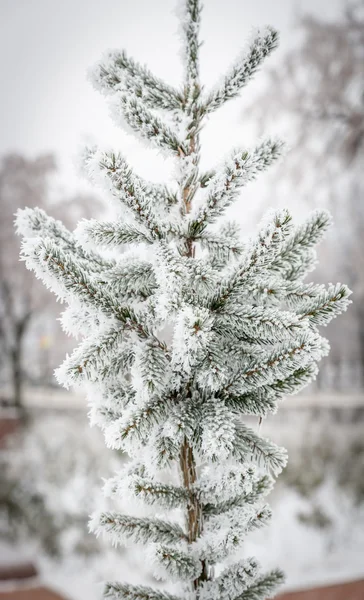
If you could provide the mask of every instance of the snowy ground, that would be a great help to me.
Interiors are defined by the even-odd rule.
[[[263,423],[261,433],[288,448],[290,456],[290,467],[271,496],[270,502],[274,510],[273,522],[270,526],[249,536],[243,551],[246,556],[253,555],[258,557],[265,567],[282,566],[287,576],[287,590],[319,584],[355,579],[364,576],[364,492],[360,482],[364,480],[364,451],[359,441],[364,439],[364,416],[358,402],[346,402],[347,409],[327,408],[326,400],[320,406],[282,410],[273,418]],[[84,410],[71,411],[65,413],[51,412],[41,419],[38,410],[34,434],[28,441],[27,451],[20,454],[20,463],[17,467],[29,475],[28,486],[33,482],[40,487],[51,515],[61,510],[86,519],[97,498],[101,476],[119,465],[122,458],[105,449],[99,432],[87,428]],[[140,581],[145,566],[132,548],[114,550],[102,545],[101,552],[86,556],[77,551],[77,547],[87,545],[88,534],[76,532],[65,518],[60,536],[61,552],[59,557],[51,559],[40,546],[38,540],[26,536],[17,544],[3,543],[0,547],[0,562],[35,558],[43,582],[74,600],[95,600],[101,597],[100,582],[105,579]],[[73,463],[76,448],[79,460]],[[72,469],[76,469],[78,476],[72,475]],[[59,472],[59,465],[63,465],[64,472]],[[77,483],[82,472],[81,485]],[[91,464],[96,471],[90,471]]]
[[[261,434],[286,447],[289,453],[289,464],[269,499],[274,512],[272,525],[248,537],[246,548],[247,552],[255,555],[267,566],[283,565],[287,578],[287,588],[292,589],[319,584],[356,579],[364,576],[364,412],[348,398],[344,409],[338,409],[336,402],[330,410],[322,403],[312,404],[306,409],[280,411],[261,426]]]

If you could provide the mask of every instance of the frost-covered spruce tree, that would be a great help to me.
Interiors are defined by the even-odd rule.
[[[91,420],[104,430],[107,446],[128,452],[131,461],[105,487],[106,494],[132,497],[131,514],[101,513],[92,518],[92,530],[105,533],[114,544],[129,542],[148,545],[148,558],[158,577],[170,583],[164,590],[120,582],[106,583],[106,598],[137,600],[177,600],[185,597],[206,600],[258,600],[272,596],[283,577],[279,569],[263,574],[254,558],[235,558],[249,532],[266,524],[272,515],[264,500],[286,462],[286,451],[258,434],[244,422],[244,415],[255,415],[259,421],[276,410],[280,397],[298,392],[316,376],[318,361],[328,352],[328,345],[317,329],[347,308],[349,292],[346,286],[305,283],[303,279],[315,264],[315,247],[331,220],[325,211],[314,211],[303,224],[294,227],[286,209],[269,213],[252,239],[241,243],[237,224],[221,220],[227,208],[238,198],[241,188],[265,169],[281,154],[282,143],[268,138],[253,149],[237,148],[216,171],[204,173],[199,170],[200,147],[199,135],[206,117],[240,92],[277,44],[277,32],[270,27],[260,33],[217,86],[205,93],[198,78],[200,0],[184,0],[183,12],[185,79],[179,91],[165,83],[122,51],[109,52],[92,73],[94,84],[112,99],[113,116],[153,146],[176,159],[176,181],[168,187],[147,182],[131,170],[122,154],[90,148],[85,153],[86,169],[94,183],[99,184],[120,203],[120,218],[114,221],[82,221],[73,234],[38,209],[20,211],[16,222],[24,239],[22,253],[27,265],[68,305],[62,319],[65,329],[84,338],[56,373],[60,382],[67,387],[87,382],[90,387]],[[151,508],[138,517],[138,500]]]

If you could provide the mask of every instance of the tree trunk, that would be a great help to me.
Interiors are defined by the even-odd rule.
[[[13,346],[11,352],[11,369],[13,406],[17,409],[21,416],[25,416],[25,409],[23,401],[23,381],[22,356],[22,349],[24,337],[31,315],[31,313],[29,312],[24,315],[22,319],[17,322],[14,327],[14,337]]]
[[[12,399],[14,407],[21,413],[23,409],[22,386],[21,354],[21,344],[16,344],[12,351],[11,356],[11,363],[12,391]]]
[[[358,312],[359,346],[359,356],[361,372],[360,384],[364,389],[364,310],[359,309]],[[363,302],[363,300],[359,300],[359,302]]]
[[[201,536],[203,529],[203,515],[202,506],[198,500],[193,490],[193,485],[197,480],[197,470],[193,450],[186,438],[185,438],[180,450],[180,468],[184,487],[189,491],[189,504],[187,509],[186,520],[188,539],[189,543],[193,543]],[[194,113],[194,119],[196,119],[196,129],[194,133],[190,132],[189,143],[189,156],[194,155],[194,177],[181,190],[185,213],[186,215],[190,212],[198,178],[199,149],[198,122],[198,115]],[[194,590],[198,589],[202,581],[208,580],[210,571],[208,563],[202,559],[201,564],[202,571],[198,578],[194,580],[193,585]],[[195,258],[195,251],[193,239],[189,238],[186,241],[186,256],[190,258]],[[195,99],[198,97],[200,89],[196,82],[194,86],[195,94]]]
[[[192,490],[193,485],[197,480],[197,476],[196,465],[192,449],[187,440],[185,439],[180,451],[180,466],[182,474],[184,487],[190,492],[189,504],[187,510],[187,515],[188,539],[189,543],[193,543],[201,535],[203,528],[203,518],[202,507]],[[209,576],[209,568],[207,562],[202,560],[202,570],[201,574],[194,582],[194,589],[197,589],[202,581],[206,581]]]

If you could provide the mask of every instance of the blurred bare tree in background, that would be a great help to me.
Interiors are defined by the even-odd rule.
[[[84,415],[85,407],[74,401],[68,406],[52,407],[49,390],[45,389],[43,394],[35,389],[36,405],[29,404],[30,384],[47,388],[52,382],[53,370],[75,343],[65,335],[56,320],[61,308],[56,301],[25,267],[19,259],[20,241],[14,230],[14,214],[18,208],[39,206],[55,218],[60,218],[72,230],[81,218],[89,218],[100,210],[102,205],[95,196],[76,191],[72,194],[62,193],[52,185],[57,174],[56,159],[51,153],[32,158],[13,153],[3,156],[0,161],[0,382],[0,402],[5,409],[0,416],[0,470],[2,474],[0,489],[0,539],[31,546],[36,553],[60,557],[69,555],[86,556],[102,552],[103,545],[87,533],[87,523],[91,509],[90,498],[99,492],[101,472],[117,467],[118,457],[106,451],[102,438],[89,428]],[[19,417],[26,417],[21,427]]]
[[[12,388],[13,403],[19,409],[22,404],[22,383],[23,379],[22,360],[23,343],[33,317],[39,310],[46,312],[49,302],[48,296],[37,282],[32,280],[27,271],[19,262],[19,240],[15,237],[13,224],[15,211],[19,207],[32,206],[45,206],[47,199],[49,176],[55,172],[55,161],[51,155],[45,155],[29,160],[17,154],[10,154],[2,158],[0,173],[0,201],[1,211],[0,246],[0,345],[2,370],[8,369]]]
[[[79,219],[95,213],[99,208],[96,198],[84,194],[76,193],[72,197],[60,198],[55,202],[51,202],[50,195],[51,178],[56,174],[56,160],[50,153],[32,159],[16,154],[8,154],[2,158],[0,166],[0,208],[1,212],[0,229],[0,365],[2,384],[7,383],[10,387],[9,399],[16,408],[22,409],[22,388],[26,378],[36,383],[49,384],[53,368],[57,365],[70,343],[58,327],[55,332],[57,343],[46,333],[54,327],[60,309],[41,284],[36,281],[19,260],[20,241],[15,234],[13,225],[14,214],[18,208],[31,207],[45,207],[48,213],[57,219],[62,213],[62,220],[70,227],[74,227]],[[50,356],[50,344],[56,356]]]
[[[303,16],[299,22],[297,34],[298,44],[268,73],[265,86],[246,113],[255,119],[262,129],[272,128],[284,133],[289,145],[288,154],[271,179],[270,194],[275,193],[279,200],[292,205],[308,204],[312,207],[327,205],[335,218],[335,232],[324,248],[324,277],[332,279],[339,272],[354,292],[352,309],[333,330],[331,360],[337,375],[339,365],[358,363],[361,374],[361,386],[364,378],[364,183],[362,175],[364,160],[364,1],[349,4],[339,20],[331,22],[312,16]],[[348,376],[345,382],[334,381],[334,386],[346,388]]]

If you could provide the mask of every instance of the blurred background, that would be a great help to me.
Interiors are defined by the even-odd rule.
[[[101,596],[100,580],[140,577],[140,557],[130,549],[113,549],[87,532],[88,515],[101,503],[101,480],[119,467],[124,457],[105,448],[101,434],[88,427],[84,396],[58,389],[52,373],[76,343],[63,334],[58,319],[61,307],[19,260],[19,241],[13,233],[13,215],[18,207],[39,206],[72,229],[80,218],[102,215],[111,210],[103,198],[80,177],[77,165],[80,148],[89,142],[122,151],[140,174],[154,181],[169,181],[174,165],[113,126],[104,97],[95,92],[87,80],[87,71],[107,48],[127,47],[128,53],[177,87],[182,79],[177,19],[174,0],[0,0],[0,54],[1,76],[0,117],[0,447],[1,478],[0,499],[0,598],[92,600]],[[290,462],[271,497],[274,513],[273,525],[248,538],[244,552],[256,555],[266,567],[280,565],[287,573],[287,591],[336,585],[337,599],[364,598],[364,588],[355,582],[357,597],[344,584],[364,579],[364,157],[364,1],[324,0],[254,0],[206,0],[202,24],[201,77],[207,89],[226,70],[254,28],[270,23],[281,31],[281,45],[239,99],[230,102],[211,119],[202,133],[202,168],[206,170],[222,160],[232,146],[253,145],[260,136],[277,134],[288,142],[286,156],[266,174],[245,188],[240,201],[230,210],[248,236],[268,206],[287,206],[298,221],[315,207],[326,207],[333,213],[335,224],[319,251],[319,264],[312,278],[319,282],[343,281],[352,288],[354,305],[326,331],[332,349],[316,381],[300,395],[283,401],[279,414],[263,423],[263,433],[289,449]],[[321,587],[320,600],[335,597]]]

